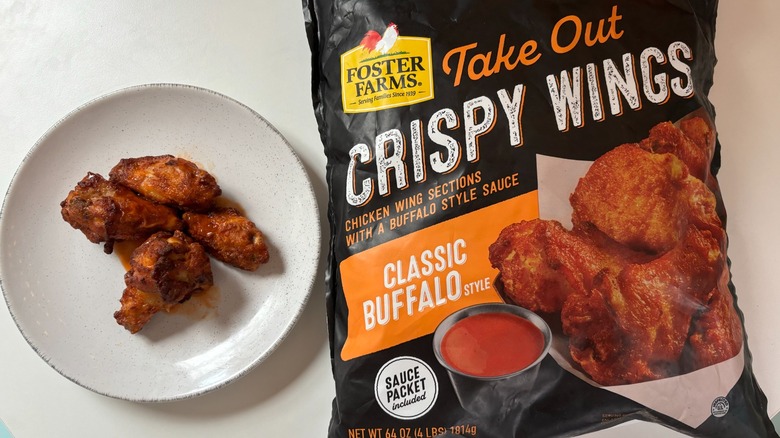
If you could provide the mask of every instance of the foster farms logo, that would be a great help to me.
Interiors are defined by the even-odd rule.
[[[341,55],[341,77],[343,109],[345,113],[359,113],[410,105],[432,99],[434,95],[433,89],[430,38],[400,36],[397,25],[390,23],[382,34],[374,30],[368,31],[358,46]]]

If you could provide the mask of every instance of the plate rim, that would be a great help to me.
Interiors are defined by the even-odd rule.
[[[60,126],[88,108],[126,93],[156,89],[179,89],[208,94],[227,101],[248,112],[273,132],[284,144],[293,158],[295,164],[303,174],[307,190],[303,191],[299,195],[307,196],[313,207],[312,212],[315,232],[318,244],[313,252],[314,270],[300,298],[300,304],[277,337],[264,352],[250,361],[231,375],[216,382],[197,389],[170,396],[154,397],[132,397],[101,390],[80,381],[68,374],[52,363],[49,356],[45,355],[23,330],[9,300],[7,288],[3,279],[4,275],[3,264],[0,262],[0,287],[5,305],[18,332],[29,346],[49,367],[68,380],[83,388],[106,397],[140,403],[153,403],[172,402],[194,398],[220,389],[242,378],[272,355],[287,338],[299,321],[309,302],[319,274],[322,251],[322,229],[318,204],[313,185],[306,168],[300,157],[285,136],[272,124],[254,109],[232,97],[208,88],[189,84],[169,82],[155,82],[134,85],[118,88],[87,100],[62,116],[43,133],[27,151],[13,173],[0,205],[0,249],[4,244],[4,223],[6,203],[18,180],[18,176],[30,158],[41,146]]]

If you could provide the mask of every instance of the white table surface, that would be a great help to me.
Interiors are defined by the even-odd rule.
[[[321,212],[321,223],[326,233],[325,159],[311,108],[309,51],[305,38],[300,3],[294,0],[228,1],[185,0],[108,2],[80,0],[47,3],[41,0],[0,0],[0,193],[4,193],[25,153],[52,124],[76,107],[96,97],[124,87],[147,83],[184,83],[219,91],[253,108],[279,129],[301,158],[311,177]],[[325,437],[335,390],[331,375],[325,323],[324,279],[317,283],[301,319],[285,342],[264,362],[234,384],[195,399],[162,404],[140,404],[99,396],[69,381],[48,366],[24,341],[5,306],[0,306],[0,418],[16,438],[67,436],[92,437],[215,437]],[[780,374],[774,368],[780,358],[777,329],[780,294],[777,260],[780,169],[780,120],[777,105],[780,100],[780,25],[780,4],[777,0],[721,1],[716,45],[719,61],[711,97],[718,111],[717,123],[724,148],[720,180],[729,216],[733,272],[754,358],[755,373],[768,396],[770,414],[780,412]],[[646,423],[633,423],[591,436],[603,437],[653,437],[677,435]]]

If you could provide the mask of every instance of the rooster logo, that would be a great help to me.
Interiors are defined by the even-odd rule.
[[[362,48],[370,53],[374,52],[378,52],[383,55],[388,53],[389,50],[393,47],[397,40],[399,35],[397,25],[390,23],[382,35],[373,30],[369,30],[361,41],[360,45]]]

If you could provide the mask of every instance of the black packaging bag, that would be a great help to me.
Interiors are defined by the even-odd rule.
[[[778,436],[766,414],[766,399],[754,378],[742,320],[728,268],[726,218],[716,177],[721,160],[713,107],[707,98],[716,61],[713,47],[717,0],[574,1],[566,0],[471,1],[303,0],[303,10],[312,53],[314,108],[326,154],[331,234],[326,286],[331,355],[336,391],[329,437],[423,438],[437,436],[490,437],[537,437],[572,436],[613,426],[632,419],[655,422],[692,436],[727,437]]]

